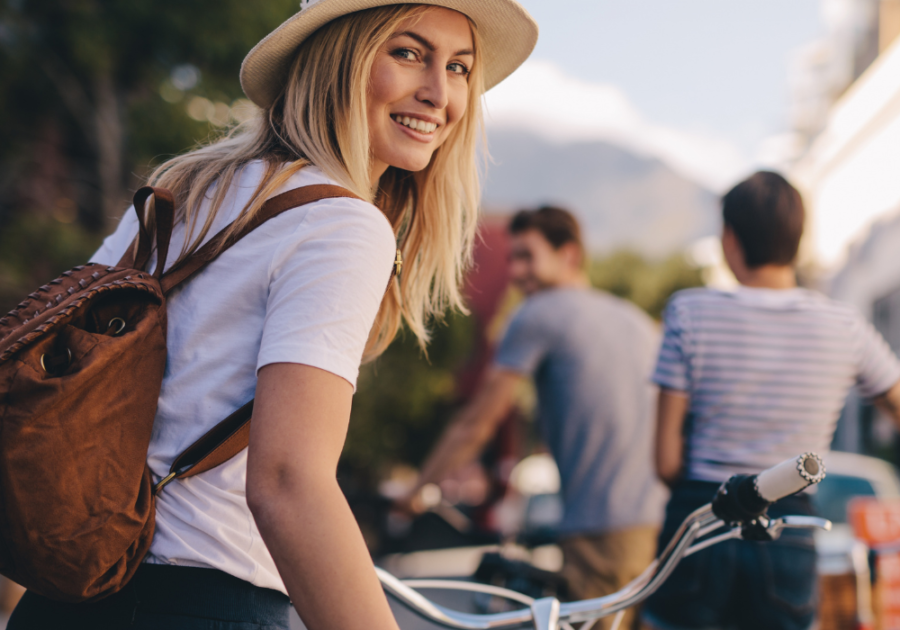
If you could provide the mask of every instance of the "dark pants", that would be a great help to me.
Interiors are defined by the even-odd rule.
[[[815,617],[817,594],[816,554],[812,533],[808,530],[785,530],[779,540],[770,542],[729,541],[715,545],[682,560],[669,578],[648,601],[644,613],[646,621],[660,630],[712,629],[729,629],[804,630],[810,627]],[[711,501],[719,484],[708,482],[684,481],[674,487],[667,509],[665,525],[660,537],[660,550],[664,549],[683,520],[695,509]],[[795,495],[778,502],[768,510],[771,517],[790,514],[811,515],[813,511],[809,497]]]
[[[127,629],[155,630],[289,630],[289,598],[280,592],[255,586],[218,570],[176,566],[143,564],[132,580],[122,591],[95,603],[67,604],[55,602],[27,591],[11,616],[7,630],[111,630]]]

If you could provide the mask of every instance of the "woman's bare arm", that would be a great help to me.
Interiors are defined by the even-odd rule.
[[[891,418],[899,428],[900,426],[900,382],[898,382],[882,395],[874,399],[874,403],[880,410]]]
[[[684,442],[683,433],[684,420],[689,407],[689,398],[686,392],[660,388],[657,407],[657,424],[655,452],[655,460],[657,475],[665,483],[671,487],[682,475]]]
[[[398,630],[373,568],[373,564],[355,520],[337,483],[336,468],[347,432],[353,391],[350,383],[335,375],[312,367],[287,363],[264,366],[259,372],[251,430],[248,461],[247,500],[262,536],[273,557],[295,607],[309,630],[323,630],[327,628]]]

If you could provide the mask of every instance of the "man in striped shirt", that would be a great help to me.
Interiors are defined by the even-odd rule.
[[[673,488],[659,548],[668,543],[678,525],[692,511],[710,500],[719,484],[735,473],[756,473],[804,451],[827,452],[845,399],[852,386],[900,423],[900,363],[874,328],[856,310],[796,285],[794,264],[803,228],[804,210],[799,193],[780,175],[761,171],[738,185],[723,197],[724,227],[722,241],[725,258],[741,286],[733,293],[702,288],[680,292],[671,299],[665,314],[665,331],[654,379],[661,389],[658,400],[656,462],[658,475]],[[735,627],[798,630],[810,627],[815,617],[815,552],[811,532],[793,530],[774,543],[728,542],[689,557],[648,604],[645,621],[658,630]],[[812,513],[808,495],[787,498],[771,507],[771,515]]]

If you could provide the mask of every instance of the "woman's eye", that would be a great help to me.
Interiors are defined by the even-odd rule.
[[[416,52],[410,49],[402,48],[396,50],[392,52],[392,55],[398,58],[406,60],[416,60]]]
[[[468,68],[464,64],[457,62],[449,64],[447,68],[453,73],[465,76],[469,74]]]

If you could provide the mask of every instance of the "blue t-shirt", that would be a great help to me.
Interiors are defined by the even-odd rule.
[[[513,317],[496,353],[496,366],[533,376],[538,394],[538,427],[559,468],[565,508],[561,534],[606,532],[641,525],[658,525],[662,520],[666,491],[656,478],[652,463],[654,388],[650,380],[659,343],[658,333],[651,319],[631,303],[587,287],[544,290],[528,298]]]

